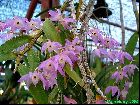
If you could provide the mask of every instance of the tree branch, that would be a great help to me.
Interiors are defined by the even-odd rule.
[[[125,30],[123,16],[123,11],[122,4],[121,0],[119,0],[120,8],[120,18],[121,24],[122,36],[122,42],[121,43],[123,52],[125,49]]]
[[[121,25],[113,22],[108,21],[103,19],[99,19],[99,22],[103,23],[102,22],[107,24],[115,26],[121,28]],[[130,27],[124,27],[125,29],[129,31],[136,32],[137,30],[129,28]]]
[[[137,27],[137,31],[139,31],[139,15],[136,4],[136,0],[132,0],[133,9],[136,19]]]

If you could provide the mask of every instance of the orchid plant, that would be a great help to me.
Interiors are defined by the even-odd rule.
[[[17,16],[12,19],[8,19],[5,23],[0,22],[0,32],[1,30],[0,39],[5,42],[0,47],[0,61],[13,60],[15,61],[15,68],[12,73],[19,72],[22,77],[16,82],[22,83],[24,82],[35,100],[36,100],[36,103],[64,103],[68,104],[89,103],[87,104],[96,103],[107,103],[107,100],[111,100],[113,96],[117,100],[123,100],[127,99],[127,94],[129,94],[129,90],[133,85],[133,77],[138,70],[136,59],[130,51],[128,50],[130,45],[131,41],[127,44],[125,52],[121,50],[121,44],[114,39],[105,35],[101,30],[94,27],[89,27],[87,19],[81,20],[83,8],[82,0],[78,8],[79,11],[74,10],[74,8],[71,9],[71,16],[67,17],[64,15],[64,11],[68,3],[73,8],[74,4],[68,0],[62,8],[54,10],[49,10],[50,18],[46,18],[44,22],[38,19],[33,19],[29,22],[27,18],[17,17]],[[101,68],[100,73],[96,73],[97,68],[93,68],[88,64],[87,60],[87,56],[86,47],[84,43],[84,40],[86,36],[90,37],[96,47],[92,52],[92,54],[96,59],[100,59],[98,63],[105,63],[106,66]],[[107,77],[112,82],[105,85],[101,85],[102,79]],[[103,70],[106,68],[109,68],[113,66],[112,70]],[[139,39],[137,33],[135,33],[135,39]],[[79,23],[83,24],[82,25],[79,30]],[[106,75],[100,74],[105,72],[106,71]]]

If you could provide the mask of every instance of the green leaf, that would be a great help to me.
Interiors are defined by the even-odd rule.
[[[136,46],[136,45],[138,41],[139,36],[138,32],[135,32],[131,37],[128,42],[126,46],[125,51],[132,55],[133,56]]]
[[[29,42],[31,38],[32,37],[27,36],[23,35],[25,36],[19,36],[10,40],[6,41],[5,43],[0,46],[0,54],[5,54],[10,53],[15,49]]]
[[[48,98],[48,102],[50,103],[55,97],[59,91],[59,88],[56,86],[55,86],[52,91],[49,95]]]
[[[21,76],[26,74],[29,73],[29,67],[22,64],[19,64],[19,70],[18,70]]]
[[[58,32],[56,30],[54,25],[52,21],[48,19],[46,19],[43,25],[43,31],[48,39],[55,41],[62,42],[60,38],[60,36]]]
[[[105,79],[107,76],[107,75],[111,75],[109,73],[113,72],[116,68],[118,65],[116,64],[114,65],[110,65],[106,67],[103,68],[100,72],[101,73],[97,73],[99,74],[95,77],[95,79],[99,87],[103,85],[101,84],[103,84]]]
[[[78,83],[82,88],[87,89],[83,86],[85,86],[85,83],[84,82],[75,71],[70,69],[69,65],[66,65],[65,67],[65,71],[69,76],[70,77],[74,80],[72,81],[75,81],[77,85]],[[91,93],[93,95],[94,95],[92,91]]]
[[[17,57],[16,56],[14,53],[10,53],[6,54],[0,53],[0,62],[9,60],[13,60]]]
[[[43,89],[43,87],[42,83],[38,83],[35,88],[34,84],[33,86],[32,84],[29,88],[29,90],[30,92],[34,98],[36,100],[37,104],[47,104],[48,102],[48,92],[47,91]]]
[[[95,72],[97,76],[99,72],[100,73],[102,69],[102,66],[100,58],[96,57],[95,59],[96,65]]]
[[[64,92],[65,88],[63,87],[65,86],[61,84],[64,84],[64,77],[59,73],[58,72],[57,78],[58,88],[62,91],[60,92]]]
[[[73,70],[72,71],[68,65],[66,65],[65,68],[65,72],[77,83],[82,87],[84,86],[84,83],[77,73]]]
[[[139,71],[135,71],[135,73],[133,77],[133,82],[132,86],[128,91],[127,97],[126,100],[139,100]]]
[[[61,30],[60,34],[61,44],[64,45],[65,45],[65,39],[69,37],[67,36],[71,34],[70,33],[68,30],[65,30],[62,24],[58,24],[59,29]]]
[[[139,53],[135,56],[134,57],[134,62],[133,60],[134,64],[138,65],[139,63]]]
[[[27,53],[28,64],[29,62],[30,71],[34,71],[39,64],[40,63],[39,52],[35,51],[32,49]]]

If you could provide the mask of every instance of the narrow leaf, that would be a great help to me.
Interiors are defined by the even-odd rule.
[[[100,73],[102,69],[101,59],[100,61],[100,59],[96,57],[95,59],[96,65],[95,72],[97,76],[98,74],[99,73]]]
[[[134,57],[134,63],[138,65],[139,63],[139,53],[135,56]]]
[[[14,60],[16,57],[16,55],[12,53],[5,54],[1,53],[0,54],[0,62],[10,60]]]
[[[50,94],[49,94],[48,98],[48,102],[51,102],[55,97],[59,91],[58,87],[56,85]]]
[[[32,37],[26,36],[19,36],[17,37],[7,41],[3,44],[0,46],[0,54],[5,54],[10,53],[15,49],[29,42],[31,38]]]
[[[136,71],[133,77],[133,82],[132,87],[128,90],[128,94],[126,99],[129,100],[139,100],[139,71]]]
[[[126,47],[125,51],[132,55],[133,55],[136,47],[137,42],[138,42],[139,35],[136,31],[131,37],[128,42],[126,46]]]
[[[73,70],[72,71],[68,65],[66,65],[65,70],[66,73],[77,83],[82,87],[84,86],[84,83],[77,73]]]
[[[114,65],[109,65],[108,67],[104,67],[103,70],[99,71],[101,72],[99,73],[98,74],[95,78],[96,81],[99,86],[101,86],[104,81],[104,77],[107,77],[105,76],[114,71],[115,71],[115,70],[118,65],[116,64]]]
[[[60,74],[58,73],[57,77],[57,81],[58,87],[61,91],[62,92],[64,92],[65,88],[64,85],[61,84],[64,84],[64,77]]]

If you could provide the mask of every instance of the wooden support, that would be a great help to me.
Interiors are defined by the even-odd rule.
[[[52,0],[52,7],[58,7],[59,5],[59,0]]]
[[[31,20],[32,17],[34,12],[37,5],[37,3],[41,3],[41,11],[52,8],[53,7],[58,7],[59,5],[59,0],[31,0],[31,2],[29,6],[29,8],[27,12],[26,17],[28,20]],[[47,13],[45,13],[40,16],[40,17],[42,21],[46,19],[44,18],[49,18],[49,14]]]
[[[38,0],[31,0],[31,2],[29,6],[29,8],[26,15],[26,18],[30,21],[32,17],[38,2]],[[42,0],[42,1],[43,1],[44,0]]]
[[[43,10],[51,8],[52,0],[41,0],[41,11],[43,11]],[[46,20],[44,19],[49,17],[49,14],[47,13],[45,13],[41,15],[41,20]]]
[[[48,9],[49,9],[53,7],[57,7],[59,4],[59,0],[41,0],[41,9],[42,11]],[[49,18],[49,14],[47,13],[45,13],[41,15],[41,20],[45,20],[45,18]]]

